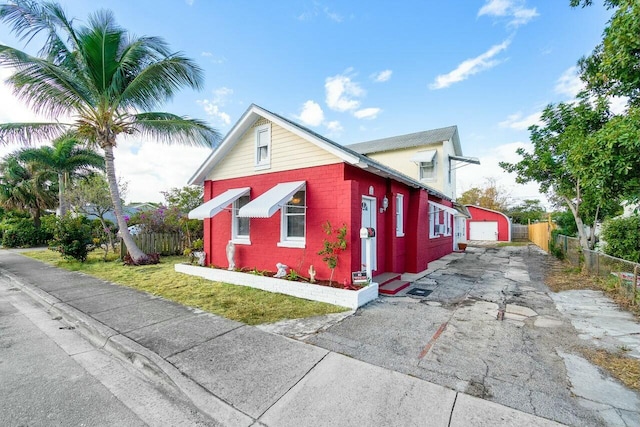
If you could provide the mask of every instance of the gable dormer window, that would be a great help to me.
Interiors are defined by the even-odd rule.
[[[255,132],[255,165],[256,169],[266,169],[270,168],[271,152],[271,124],[267,124],[256,127]]]

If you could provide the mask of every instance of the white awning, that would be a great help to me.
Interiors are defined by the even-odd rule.
[[[455,215],[460,213],[455,209],[451,207],[446,206],[435,202],[429,201],[428,203],[440,209],[441,210],[449,212],[449,213]]]
[[[432,162],[437,152],[436,150],[426,150],[424,151],[420,151],[413,155],[410,159],[410,161],[417,163],[427,163]]]
[[[198,219],[202,220],[213,217],[239,198],[249,193],[251,187],[246,187],[244,188],[230,189],[208,201],[194,209],[188,213],[188,218],[193,219]]]
[[[287,203],[295,193],[305,186],[306,181],[298,181],[294,182],[280,183],[247,204],[241,208],[238,213],[238,217],[261,218],[265,218],[270,217]]]

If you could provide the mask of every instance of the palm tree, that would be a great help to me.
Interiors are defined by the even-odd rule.
[[[19,159],[28,163],[32,163],[56,174],[58,184],[59,214],[62,218],[67,212],[67,206],[64,194],[71,180],[83,172],[89,172],[93,169],[104,170],[104,158],[93,150],[85,148],[79,147],[81,142],[71,135],[65,135],[53,141],[53,147],[45,146],[38,148],[26,148],[18,152]]]
[[[68,19],[60,5],[52,2],[41,3],[31,0],[17,0],[13,3],[0,6],[0,20],[8,24],[15,35],[29,43],[45,35],[45,43],[37,57],[11,47],[0,44],[0,65],[13,68],[16,72],[6,81],[13,87],[14,93],[36,112],[52,119],[47,123],[13,123],[0,125],[0,141],[28,144],[36,140],[52,140],[70,131],[89,145],[94,144],[104,149],[106,172],[116,217],[125,243],[134,262],[141,262],[147,257],[135,244],[128,231],[118,190],[113,152],[120,134],[154,138],[160,142],[212,146],[219,141],[219,134],[203,121],[152,110],[172,97],[179,89],[186,87],[200,89],[203,81],[203,70],[191,60],[180,53],[172,53],[163,39],[155,37],[135,37],[116,24],[112,12],[103,10],[90,15],[87,25],[79,26],[75,21]]]
[[[7,209],[17,209],[29,212],[33,219],[36,228],[40,228],[40,219],[42,212],[55,206],[55,187],[50,185],[48,178],[48,174],[40,170],[32,164],[26,164],[20,160],[16,152],[5,157],[0,164],[0,204]]]

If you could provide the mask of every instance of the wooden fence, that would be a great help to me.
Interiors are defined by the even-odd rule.
[[[529,231],[528,225],[520,224],[511,224],[511,240],[514,241],[525,241],[523,242],[529,241]]]
[[[176,255],[181,255],[184,250],[184,239],[182,233],[141,233],[134,236],[132,236],[136,244],[143,252],[148,254],[153,253],[158,253],[165,256]],[[120,255],[123,259],[127,252],[126,247],[120,238]]]
[[[550,222],[537,223],[528,225],[528,230],[529,240],[533,243],[547,252],[549,252],[549,242],[551,238],[551,231],[556,228],[555,224]]]

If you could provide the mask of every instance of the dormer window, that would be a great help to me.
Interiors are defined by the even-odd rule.
[[[255,155],[255,165],[256,169],[266,169],[270,168],[271,152],[271,128],[270,123],[256,127],[255,133],[255,142],[256,146]]]
[[[419,166],[420,170],[420,179],[426,181],[435,181],[437,176],[436,165],[436,157],[430,162],[421,162]]]
[[[418,165],[419,172],[418,173],[420,180],[427,181],[436,181],[437,177],[437,150],[424,150],[416,153],[410,160]]]

